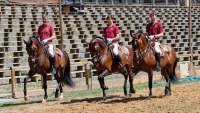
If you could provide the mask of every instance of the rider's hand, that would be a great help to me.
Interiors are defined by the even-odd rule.
[[[153,35],[149,36],[150,39],[153,40],[155,36]]]
[[[46,43],[48,42],[48,39],[45,39],[41,42]]]
[[[112,44],[112,41],[107,40],[107,44],[110,45]]]

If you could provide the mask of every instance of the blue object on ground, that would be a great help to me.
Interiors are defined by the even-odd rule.
[[[200,81],[200,76],[187,76],[181,79],[183,79],[183,80],[196,81]]]

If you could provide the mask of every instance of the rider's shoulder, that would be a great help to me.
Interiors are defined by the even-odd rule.
[[[162,22],[159,20],[157,20],[156,24],[162,25]]]
[[[50,23],[48,23],[48,26],[52,27],[56,26],[54,24]]]

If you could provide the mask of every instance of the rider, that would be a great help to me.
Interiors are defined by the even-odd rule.
[[[121,59],[119,55],[119,46],[118,42],[120,38],[120,32],[118,27],[115,23],[114,25],[113,18],[110,14],[109,17],[108,15],[106,19],[107,25],[108,26],[104,28],[103,32],[103,36],[107,42],[108,45],[114,44],[112,45],[114,46],[113,51],[116,62],[120,64],[121,66]]]
[[[48,44],[48,51],[50,55],[50,58],[49,58],[51,66],[52,66],[52,69],[51,70],[54,75],[56,72],[55,65],[54,67],[55,61],[54,48],[52,42],[52,41],[55,37],[55,34],[53,25],[48,22],[48,19],[47,14],[43,14],[42,16],[43,24],[39,26],[38,31],[39,38],[42,44]]]
[[[150,12],[149,19],[150,19],[150,23],[147,24],[146,29],[148,35],[151,40],[156,39],[154,38],[158,39],[159,37],[163,37],[164,33],[163,27],[161,23],[157,18],[155,11],[151,11],[153,12]],[[157,61],[156,66],[157,70],[160,70],[160,56],[162,53],[160,49],[160,45],[159,40],[156,40],[154,48],[155,48],[155,57]]]

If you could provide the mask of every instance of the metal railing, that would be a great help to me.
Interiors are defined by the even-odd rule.
[[[65,1],[70,1],[71,4],[76,3],[84,4],[89,5],[150,5],[154,6],[159,5],[166,5],[166,6],[170,5],[185,6],[185,5],[187,2],[187,0],[62,0]],[[200,0],[192,0],[193,5],[200,5]],[[65,3],[64,1],[63,3]]]

